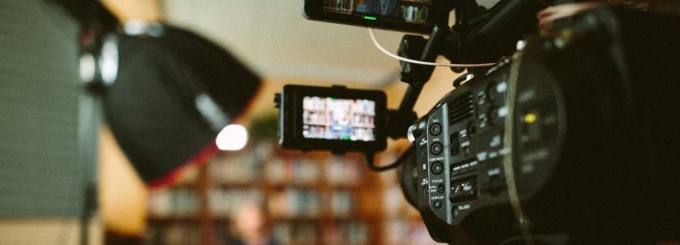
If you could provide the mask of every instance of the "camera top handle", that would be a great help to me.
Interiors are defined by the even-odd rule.
[[[401,80],[409,84],[398,110],[388,110],[387,125],[389,125],[388,136],[395,139],[400,138],[404,138],[409,127],[417,118],[417,114],[413,111],[413,107],[424,85],[430,78],[435,67],[410,63],[402,62]],[[398,54],[403,57],[417,57],[422,61],[432,62],[441,54],[450,32],[449,27],[444,24],[437,24],[431,34],[429,40],[425,41],[425,39],[419,36],[405,35],[403,39]],[[371,170],[378,171],[383,171],[395,168],[401,165],[403,161],[402,158],[389,165],[383,166],[374,166],[373,153],[365,153],[367,165]]]
[[[451,29],[446,23],[437,23],[427,41],[421,36],[407,35],[403,37],[397,54],[405,58],[415,58],[421,61],[434,62],[439,55],[443,55],[452,62],[461,63],[488,62],[495,62],[515,51],[515,43],[520,40],[528,34],[537,30],[538,22],[535,14],[547,5],[536,0],[502,0],[487,11],[473,0],[453,0],[451,6],[445,6],[455,9],[456,23]],[[435,66],[417,64],[400,61],[402,69],[400,75],[401,81],[410,85],[404,95],[398,111],[393,113],[407,115],[411,113],[424,85],[430,79]],[[404,130],[388,135],[393,138],[403,137],[407,131]],[[462,72],[462,69],[452,68],[454,72]],[[400,130],[404,128],[395,127]]]
[[[456,19],[455,25],[449,28],[448,23],[437,23],[427,40],[421,36],[405,35],[402,39],[398,52],[399,56],[411,59],[415,58],[421,61],[434,62],[439,55],[443,55],[453,63],[468,63],[495,62],[515,51],[515,43],[523,38],[528,34],[536,31],[538,24],[536,13],[549,5],[538,0],[502,0],[488,10],[478,5],[476,0],[451,0],[440,6],[451,9],[455,9]],[[405,137],[409,126],[418,118],[413,109],[425,83],[430,79],[435,66],[417,64],[400,61],[402,69],[400,76],[401,81],[409,84],[398,110],[388,110],[388,120],[389,127],[388,136],[395,139]],[[374,171],[382,171],[399,167],[401,160],[386,166],[374,166],[373,153],[366,153],[367,166]],[[467,68],[471,73],[487,70]],[[451,67],[454,72],[463,72],[462,68]]]

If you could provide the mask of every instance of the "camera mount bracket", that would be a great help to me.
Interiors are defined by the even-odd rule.
[[[434,62],[439,55],[443,55],[452,62],[465,63],[496,62],[506,55],[514,52],[514,43],[537,28],[536,12],[546,5],[534,0],[523,0],[501,1],[488,11],[477,4],[476,0],[451,0],[450,10],[455,9],[456,21],[454,27],[449,27],[447,23],[436,23],[427,41],[423,36],[404,35],[399,48],[398,55],[405,58],[415,58],[421,61]],[[400,76],[401,81],[409,85],[404,95],[398,110],[388,110],[388,123],[391,127],[388,132],[388,136],[395,139],[405,137],[409,125],[403,122],[413,122],[418,118],[413,109],[424,85],[431,77],[435,67],[400,61],[402,69]],[[402,161],[397,161],[389,165],[383,166],[374,166],[374,152],[365,152],[367,165],[371,170],[378,171],[388,170],[400,166]],[[451,68],[455,72],[462,72],[464,68]]]

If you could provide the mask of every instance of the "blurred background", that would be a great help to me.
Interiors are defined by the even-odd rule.
[[[243,233],[238,231],[236,215],[245,203],[255,203],[266,218],[263,228],[281,244],[432,244],[431,240],[416,210],[404,200],[395,170],[376,174],[363,165],[363,156],[356,154],[339,156],[321,152],[305,153],[279,149],[276,140],[277,111],[274,107],[274,95],[286,84],[298,84],[328,86],[337,84],[353,88],[384,90],[388,96],[388,108],[397,109],[407,86],[399,81],[400,66],[397,61],[381,53],[372,43],[366,28],[310,21],[301,16],[302,1],[239,0],[235,1],[203,0],[102,0],[102,4],[121,24],[133,20],[156,21],[192,32],[224,48],[260,78],[260,83],[246,110],[231,122],[245,126],[249,136],[248,143],[239,151],[212,151],[208,154],[186,160],[173,172],[171,180],[152,187],[142,179],[122,149],[101,108],[101,97],[82,82],[83,25],[65,6],[82,6],[89,1],[26,0],[0,0],[0,140],[0,244],[224,244]],[[413,109],[422,116],[445,94],[452,89],[451,83],[457,76],[449,68],[438,67]],[[388,149],[377,156],[379,166],[391,163],[410,145],[406,140],[388,141]],[[386,49],[396,53],[403,33],[376,30],[377,39]],[[152,92],[140,96],[154,97]]]

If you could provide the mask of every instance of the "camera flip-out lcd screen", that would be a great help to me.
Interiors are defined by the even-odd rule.
[[[303,15],[309,19],[339,23],[343,24],[373,27],[408,32],[414,32],[428,34],[432,31],[434,23],[448,20],[448,14],[440,5],[439,0],[417,0],[413,1],[391,0],[357,0],[353,1],[339,0],[305,0],[304,11]]]
[[[349,89],[342,87],[320,87],[293,85],[286,85],[278,96],[280,113],[279,122],[279,140],[282,146],[289,149],[318,150],[376,152],[384,149],[386,145],[386,97],[383,91],[375,90],[363,90]]]

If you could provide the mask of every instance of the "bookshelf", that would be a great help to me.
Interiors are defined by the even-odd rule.
[[[320,138],[337,137],[335,132],[342,131],[342,135],[347,135],[345,139],[368,141],[374,140],[373,131],[375,127],[374,121],[375,115],[375,102],[368,100],[357,100],[311,97],[305,97],[303,100],[303,136],[313,138]],[[346,131],[350,125],[352,131]]]
[[[382,244],[399,245],[408,245],[412,244],[425,245],[432,245],[441,244],[432,240],[422,219],[418,210],[409,204],[405,197],[400,185],[400,179],[398,171],[387,171],[379,174],[382,188],[381,193],[383,199],[381,201],[381,208],[385,214],[382,220],[383,224],[382,229]],[[391,147],[381,154],[378,163],[380,165],[386,165],[392,163],[398,159],[401,155],[411,145],[407,140],[404,139],[391,142]]]
[[[212,244],[209,235],[209,230],[202,227],[209,221],[205,211],[206,205],[204,199],[206,194],[205,189],[206,184],[205,180],[206,172],[204,168],[201,168],[191,172],[179,183],[173,187],[149,193],[148,202],[148,211],[147,230],[143,239],[143,244],[184,245]]]
[[[149,228],[145,238],[146,244],[216,244],[229,227],[229,218],[244,200],[255,200],[263,203],[272,221],[273,234],[281,244],[383,244],[382,222],[384,216],[380,206],[382,189],[378,174],[369,171],[363,164],[363,155],[351,153],[341,156],[318,152],[305,153],[280,149],[276,142],[261,142],[250,145],[243,151],[218,153],[203,166],[176,186],[149,194]]]

